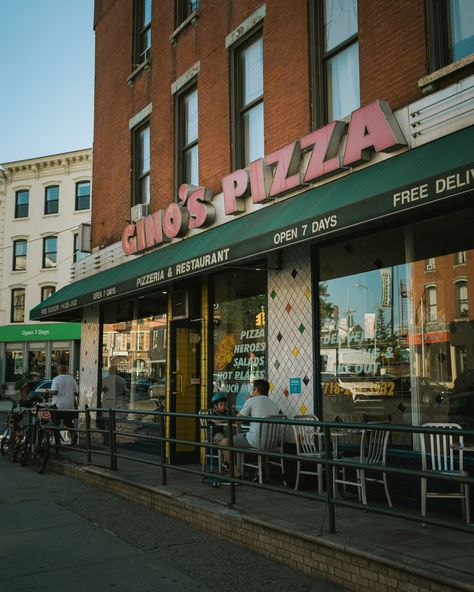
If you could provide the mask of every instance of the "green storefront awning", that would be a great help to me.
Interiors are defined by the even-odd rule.
[[[39,341],[60,341],[79,340],[81,337],[81,323],[75,323],[24,324],[22,324],[18,325],[9,325],[0,327],[0,342],[16,342]]]
[[[315,240],[351,227],[395,215],[463,194],[467,196],[474,188],[474,125],[462,130],[335,180],[306,191],[298,195],[162,248],[64,287],[30,311],[30,318],[36,320],[81,319],[81,307],[95,303],[113,300],[129,294],[137,294],[182,278],[216,269],[224,265],[304,241]]]

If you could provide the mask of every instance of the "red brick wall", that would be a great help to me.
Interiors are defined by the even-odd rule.
[[[380,2],[380,0],[361,0],[359,4],[359,39],[361,83],[361,103],[366,104],[378,99],[386,99],[394,110],[420,98],[422,94],[417,85],[418,80],[427,74],[427,38],[425,22],[425,0],[393,0],[389,2]]]
[[[151,210],[166,206],[173,198],[174,153],[175,149],[174,101],[170,85],[199,60],[200,72],[198,79],[199,105],[199,154],[201,183],[216,192],[220,191],[220,179],[231,171],[230,52],[225,47],[225,38],[262,4],[261,0],[202,0],[198,22],[183,29],[171,45],[170,38],[174,30],[174,0],[153,1],[152,67],[136,76],[131,87],[126,81],[132,70],[132,2],[127,0],[96,0],[95,22],[96,40],[96,74],[94,154],[93,246],[107,245],[119,240],[131,209],[131,133],[128,126],[129,119],[149,103],[154,103],[151,118]],[[383,98],[395,109],[422,97],[416,82],[427,73],[426,34],[424,0],[359,0],[359,32],[362,105]],[[269,153],[311,130],[311,81],[309,0],[273,0],[266,2],[264,29],[265,152]]]

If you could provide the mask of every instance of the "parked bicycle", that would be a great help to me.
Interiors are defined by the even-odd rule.
[[[27,427],[25,437],[21,449],[21,465],[34,464],[38,473],[43,473],[46,467],[48,461],[51,444],[55,427],[52,421],[52,416],[51,411],[56,406],[47,406],[37,402],[33,402],[30,407],[31,419],[31,424]]]
[[[17,458],[21,451],[22,442],[25,434],[25,429],[22,422],[25,412],[18,403],[13,402],[11,411],[7,418],[7,423],[0,446],[0,451],[3,456],[9,454],[11,462],[16,462]]]

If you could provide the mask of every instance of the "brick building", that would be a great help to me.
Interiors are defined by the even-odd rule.
[[[95,0],[96,69],[92,231],[92,255],[75,265],[75,282],[32,311],[34,319],[82,321],[81,380],[85,400],[100,400],[101,380],[110,364],[118,367],[129,385],[130,405],[142,404],[157,385],[165,385],[167,409],[193,412],[208,406],[213,390],[227,391],[234,407],[241,408],[252,379],[265,376],[272,385],[271,396],[288,416],[315,414],[326,419],[385,420],[411,424],[451,418],[450,394],[459,376],[474,366],[474,352],[469,320],[473,317],[472,260],[474,109],[474,8],[462,0],[378,0],[217,1]],[[441,348],[429,355],[434,318],[434,301],[426,296],[448,303]],[[417,269],[434,259],[437,272],[435,282]],[[177,446],[170,455],[189,460],[196,452]],[[179,422],[171,428],[177,437],[193,435]]]

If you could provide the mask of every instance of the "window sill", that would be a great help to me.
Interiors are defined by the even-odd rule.
[[[418,87],[422,89],[425,93],[435,89],[426,88],[429,86],[453,73],[462,69],[473,63],[474,63],[474,53],[437,70],[418,80]]]
[[[23,269],[25,270],[12,270],[11,273],[15,275],[18,274],[22,274],[27,272],[27,269]]]
[[[57,270],[57,267],[51,267],[47,268],[42,268],[41,267],[40,272],[44,272],[55,271]]]
[[[13,220],[14,222],[19,221],[29,221],[29,216],[25,216],[27,217],[14,217]]]
[[[199,15],[198,11],[194,11],[179,25],[170,36],[169,41],[171,46],[175,46],[177,37],[179,36],[184,29],[191,25],[196,26],[199,20]]]
[[[57,213],[45,213],[44,212],[43,217],[58,217],[60,215],[58,211]]]
[[[131,74],[127,77],[127,82],[129,86],[133,86],[135,78],[143,71],[149,71],[151,67],[151,58],[147,58],[145,61],[135,67]]]

